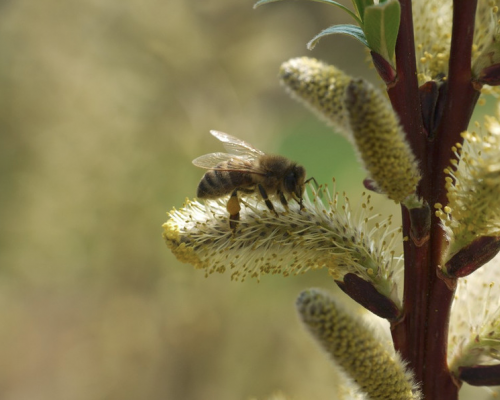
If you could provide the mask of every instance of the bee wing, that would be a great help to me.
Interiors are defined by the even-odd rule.
[[[224,147],[229,153],[251,159],[257,159],[265,153],[246,142],[231,135],[219,131],[211,130],[210,133],[215,137],[222,142]]]
[[[232,154],[224,153],[211,153],[198,157],[191,162],[196,166],[206,169],[214,170],[235,171],[246,172],[250,173],[263,175],[264,172],[255,167],[251,163],[250,165],[246,165],[239,163],[235,163],[232,165],[225,165],[223,169],[217,166],[221,163],[237,159],[240,160],[251,160],[251,158],[247,157],[236,156]]]
[[[235,156],[227,153],[209,153],[211,154],[206,154],[199,157],[193,160],[192,162],[195,166],[207,169],[213,169],[219,164],[223,162],[229,161],[235,158]]]

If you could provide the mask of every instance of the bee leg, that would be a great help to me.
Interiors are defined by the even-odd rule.
[[[237,194],[237,190],[234,190],[231,195],[227,203],[227,204],[226,208],[230,215],[229,222],[230,229],[235,233],[239,219],[239,212],[241,209],[239,202],[239,200]]]
[[[305,208],[303,204],[303,197],[301,196],[297,196],[297,194],[293,193],[292,192],[292,196],[295,201],[299,204],[299,212],[305,210]]]
[[[304,211],[305,209],[304,204],[303,206],[303,201],[302,197],[300,197],[298,203],[299,203],[300,211]]]
[[[270,211],[274,213],[276,217],[278,217],[278,213],[275,210],[273,205],[271,201],[269,200],[268,195],[264,188],[261,184],[259,184],[257,185],[260,193],[266,205]]]
[[[280,201],[286,210],[288,211],[288,203],[283,193],[284,192],[278,191],[279,195]]]
[[[232,215],[230,215],[229,224],[230,229],[234,232],[232,233],[235,234],[236,233],[236,229],[239,222],[239,212],[238,214]]]
[[[305,208],[303,203],[302,202],[302,197],[300,197],[294,200],[297,200],[297,203],[299,203],[299,212],[302,211],[303,211],[307,208]]]

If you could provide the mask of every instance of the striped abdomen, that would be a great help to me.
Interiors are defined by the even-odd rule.
[[[252,163],[250,162],[237,159],[221,163],[216,166],[214,170],[208,170],[202,178],[198,186],[197,193],[197,198],[217,198],[231,193],[236,189],[240,189],[248,188],[254,185],[252,174],[248,171],[252,169]]]

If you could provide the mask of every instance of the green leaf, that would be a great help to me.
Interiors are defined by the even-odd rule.
[[[335,1],[331,0],[308,0],[326,4],[331,5],[337,6],[345,11],[352,17],[361,25],[361,18],[358,16],[348,8],[341,4]],[[260,6],[265,4],[280,1],[282,0],[258,0],[254,5],[254,9]]]
[[[319,40],[323,37],[328,35],[337,34],[342,34],[352,36],[363,44],[368,47],[368,43],[363,32],[361,28],[354,25],[346,24],[344,25],[335,25],[328,28],[324,30],[317,35],[309,42],[307,46],[309,50],[313,49]]]
[[[400,22],[400,3],[396,0],[392,0],[381,4],[369,6],[365,8],[363,23],[363,30],[370,49],[384,57],[389,63],[393,62],[395,48]]]
[[[362,21],[364,17],[364,11],[367,6],[370,6],[374,4],[373,0],[350,0],[352,1],[355,8],[357,11],[357,13],[360,17]]]

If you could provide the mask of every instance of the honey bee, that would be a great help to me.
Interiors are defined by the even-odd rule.
[[[302,198],[306,183],[315,178],[305,179],[306,171],[303,167],[282,156],[276,155],[268,155],[242,140],[225,133],[213,130],[209,132],[222,142],[228,153],[212,153],[201,156],[192,161],[194,165],[208,170],[201,179],[197,189],[197,197],[203,199],[216,199],[226,195],[230,195],[226,208],[230,215],[229,226],[235,232],[239,218],[240,206],[238,194],[250,194],[259,193],[269,210],[279,216],[268,196],[277,196],[284,207],[288,209],[288,199],[293,198],[303,210],[303,202]]]

